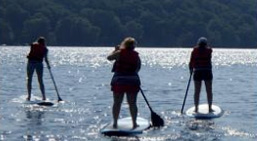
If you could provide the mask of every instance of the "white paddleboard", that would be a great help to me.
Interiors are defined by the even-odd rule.
[[[213,105],[212,106],[213,112],[208,113],[210,112],[209,111],[208,104],[200,104],[198,107],[198,111],[199,112],[195,113],[195,108],[194,106],[190,108],[186,111],[186,115],[190,117],[192,117],[200,119],[205,119],[218,118],[222,116],[223,115],[223,111],[219,106]]]
[[[139,134],[142,134],[144,130],[148,129],[150,126],[150,122],[146,119],[139,117],[137,117],[137,124],[140,126],[134,129],[133,128],[132,121],[131,117],[127,117],[118,120],[118,126],[117,128],[113,128],[113,123],[108,124],[100,130],[101,133],[108,136],[127,136]]]

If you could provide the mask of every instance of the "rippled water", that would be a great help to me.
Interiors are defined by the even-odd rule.
[[[103,136],[99,132],[100,128],[112,120],[111,110],[112,100],[112,96],[109,83],[112,76],[111,69],[113,63],[106,61],[106,56],[113,48],[73,48],[49,47],[50,52],[49,57],[52,66],[52,70],[61,96],[65,101],[52,107],[43,107],[24,104],[24,99],[26,92],[26,55],[29,51],[29,47],[0,47],[1,66],[0,67],[0,140],[69,140],[125,140],[129,139],[134,140],[238,140],[257,140],[257,89],[256,91],[257,82],[256,78],[257,72],[257,49],[214,49],[213,56],[213,66],[214,80],[213,85],[214,103],[224,109],[225,113],[221,118],[210,120],[196,120],[179,114],[184,96],[189,75],[187,66],[189,59],[191,49],[182,49],[176,48],[172,49],[156,48],[138,48],[143,64],[140,73],[142,84],[142,88],[155,112],[156,112],[164,118],[166,126],[160,129],[150,129],[143,134],[136,137],[112,138]],[[55,90],[49,74],[45,67],[44,78],[47,97],[52,100],[57,100]],[[141,95],[138,97],[139,117],[150,118],[150,113]],[[193,106],[193,85],[191,84],[185,107],[185,110]],[[34,96],[41,97],[36,78],[34,75],[33,84],[33,92]],[[124,102],[121,112],[122,117],[130,116],[129,114],[126,102]],[[201,99],[201,103],[206,103],[206,98],[205,89],[202,87]]]

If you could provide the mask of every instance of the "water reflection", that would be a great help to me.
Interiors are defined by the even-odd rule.
[[[193,119],[195,120],[190,120],[186,123],[186,127],[191,130],[198,131],[198,132],[203,131],[209,131],[214,129],[214,121],[210,120],[201,120]]]
[[[112,119],[110,106],[112,102],[109,82],[111,78],[111,74],[110,70],[112,65],[105,57],[112,48],[51,48],[50,54],[51,62],[61,96],[66,100],[72,101],[61,106],[49,108],[45,108],[27,105],[21,107],[24,101],[23,97],[17,101],[10,101],[10,99],[16,98],[20,95],[26,93],[25,78],[26,50],[30,48],[23,48],[19,47],[15,48],[4,47],[0,49],[1,64],[6,67],[1,68],[1,85],[0,112],[0,140],[106,140],[110,140],[111,138],[102,136],[99,132],[101,126],[107,123]],[[256,80],[253,74],[257,74],[257,50],[233,50],[216,49],[213,58],[215,78],[214,89],[215,96],[214,101],[223,108],[229,110],[221,118],[208,121],[196,121],[180,115],[181,106],[189,73],[188,74],[187,65],[191,49],[152,49],[139,48],[138,50],[142,58],[142,71],[139,73],[142,78],[143,89],[147,90],[146,92],[152,107],[165,118],[166,127],[156,130],[148,130],[138,138],[141,140],[244,140],[256,140],[257,136],[256,131],[256,97],[255,89]],[[45,81],[49,99],[56,99],[55,91],[50,76],[46,70]],[[141,96],[139,96],[140,116],[148,117],[149,111]],[[185,109],[193,104],[193,86],[190,86],[188,98]],[[136,138],[115,138],[112,140],[137,140]],[[35,82],[35,88],[39,86]],[[203,101],[207,97],[203,95]]]
[[[42,128],[43,124],[43,122],[42,122],[45,117],[45,111],[44,111],[41,109],[34,109],[32,110],[26,110],[25,112],[27,120],[28,121],[26,126],[27,128],[25,135],[24,133],[24,139],[27,141],[31,141],[36,139],[34,137],[33,139],[33,134],[40,130]]]
[[[42,118],[44,118],[44,116],[45,112],[43,111],[33,111],[27,110],[26,113],[26,118],[29,119],[30,122],[28,123],[30,123],[29,126],[35,126],[42,125]]]

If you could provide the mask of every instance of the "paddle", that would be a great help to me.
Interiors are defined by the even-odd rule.
[[[190,84],[193,71],[191,71],[190,76],[188,82],[186,91],[183,103],[182,105],[181,114],[183,114],[183,111],[186,100],[188,92],[188,91]]]
[[[152,126],[155,127],[159,127],[164,126],[164,120],[158,115],[153,111],[149,103],[144,94],[143,90],[140,88],[141,94],[142,92],[143,97],[147,104],[151,112],[151,118]]]
[[[52,72],[50,67],[49,65],[48,69],[52,80],[54,84],[55,89],[57,94],[58,99],[58,103],[60,101],[63,101],[60,96],[55,82]]]

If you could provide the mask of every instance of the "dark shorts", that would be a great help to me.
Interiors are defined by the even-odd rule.
[[[213,77],[212,70],[198,70],[194,72],[194,77],[193,75],[194,81],[211,80],[213,79]]]
[[[43,63],[39,61],[28,61],[27,68],[27,77],[30,79],[32,79],[34,71],[35,69],[36,71],[36,72],[38,76],[38,78],[41,78],[42,80],[43,74]]]
[[[123,92],[132,93],[137,93],[139,91],[140,87],[140,79],[138,75],[137,74],[135,75],[126,75],[114,74],[114,75],[111,82],[111,86],[112,86],[111,90],[115,93],[125,93]]]

